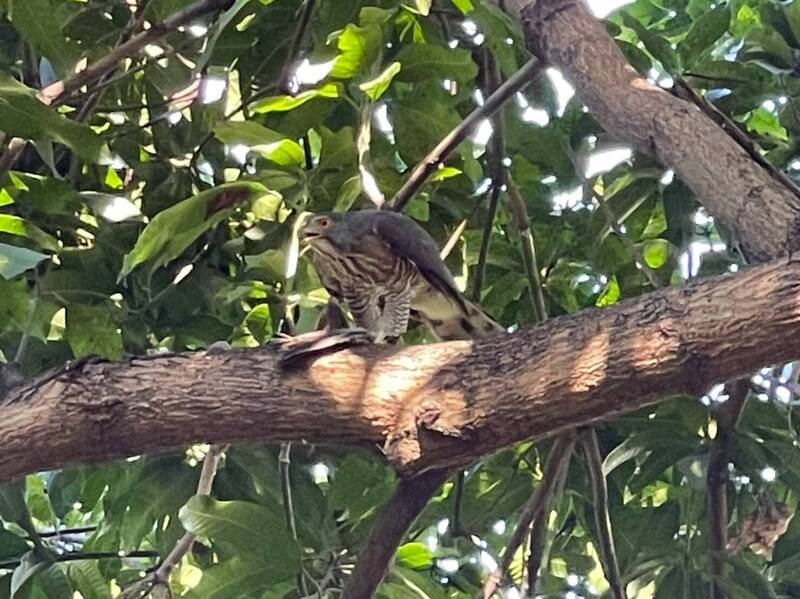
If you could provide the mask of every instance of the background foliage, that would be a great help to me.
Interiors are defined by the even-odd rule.
[[[159,21],[190,3],[181,0],[1,0],[0,10],[0,130],[31,141],[0,182],[0,360],[16,362],[28,377],[90,354],[112,359],[153,352],[200,349],[222,339],[242,348],[263,344],[277,332],[312,331],[327,297],[306,258],[298,252],[296,227],[303,212],[362,208],[396,193],[409,169],[488,95],[487,66],[493,60],[507,78],[529,58],[517,24],[486,0],[318,0],[305,32],[299,27],[303,6],[295,0],[236,0],[221,16],[166,35],[102,81],[50,108],[34,99],[35,90],[69,74],[79,58],[97,61],[146,20]],[[170,550],[186,527],[202,539],[171,579],[175,593],[200,598],[297,596],[296,577],[302,570],[309,592],[335,597],[395,479],[388,467],[366,452],[294,446],[290,471],[297,536],[286,527],[277,448],[245,446],[230,449],[209,498],[192,498],[204,449],[37,474],[0,488],[0,597],[104,599],[138,578]],[[615,303],[658,286],[739,267],[740,259],[686,187],[660,166],[611,140],[550,70],[505,107],[502,147],[492,149],[488,122],[465,142],[406,208],[442,245],[467,220],[447,263],[466,289],[473,283],[485,230],[492,236],[480,298],[486,310],[508,328],[535,322],[519,240],[503,199],[491,217],[492,152],[522,192],[532,229],[548,312],[552,316]],[[767,160],[792,174],[800,173],[797,58],[800,47],[800,4],[761,0],[637,0],[610,14],[606,25],[633,66],[667,88],[681,77],[739,125],[758,144]],[[721,400],[721,388],[703,397],[677,397],[650,410],[622,417],[598,430],[609,481],[609,507],[622,573],[632,597],[706,597],[708,556],[705,471],[714,425],[707,406]],[[504,548],[521,507],[540,478],[547,445],[526,443],[468,468],[456,525],[454,484],[445,485],[419,519],[379,592],[381,597],[473,597]],[[759,373],[731,447],[730,516],[734,532],[761,501],[785,503],[793,513],[800,490],[800,456],[792,410],[796,377],[790,366]],[[549,520],[540,592],[544,597],[598,597],[608,588],[598,563],[588,477],[581,457],[574,458]],[[723,584],[734,597],[800,597],[800,522],[794,521],[770,558],[745,550],[731,558]],[[431,340],[419,327],[407,333],[408,344]],[[521,552],[510,572],[518,584],[524,569]]]

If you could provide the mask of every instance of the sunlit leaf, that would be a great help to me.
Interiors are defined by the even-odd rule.
[[[395,76],[400,72],[402,66],[400,62],[395,61],[388,66],[382,73],[375,78],[365,82],[359,85],[359,89],[365,92],[371,100],[377,100],[386,92]]]

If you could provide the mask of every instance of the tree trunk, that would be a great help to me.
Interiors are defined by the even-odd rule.
[[[757,261],[764,261],[800,248],[800,197],[753,160],[741,146],[697,107],[648,82],[629,65],[614,41],[581,0],[536,0],[520,11],[528,46],[542,61],[562,70],[566,78],[575,86],[576,94],[604,129],[643,152],[653,156],[666,166],[671,167],[717,220],[730,230],[748,258]]]

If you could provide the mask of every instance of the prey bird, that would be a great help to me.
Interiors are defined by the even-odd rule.
[[[321,213],[312,216],[301,230],[301,241],[311,246],[313,264],[323,284],[330,294],[348,307],[356,323],[373,343],[393,343],[407,330],[410,316],[425,322],[438,340],[476,339],[504,330],[458,290],[453,277],[440,257],[437,245],[431,236],[411,218],[399,213],[381,210],[362,210],[345,213]]]

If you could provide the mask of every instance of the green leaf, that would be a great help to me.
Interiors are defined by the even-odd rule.
[[[709,48],[727,31],[731,18],[731,14],[729,5],[723,5],[705,14],[694,22],[686,37],[681,43],[679,49],[680,55],[684,65],[691,65],[698,61],[704,52]]]
[[[224,143],[230,145],[243,144],[249,146],[267,145],[275,143],[285,139],[285,136],[260,124],[253,121],[228,121],[217,125],[214,129],[214,133],[217,138]]]
[[[87,161],[94,162],[98,159],[103,143],[100,137],[88,126],[68,119],[42,103],[35,96],[35,91],[5,74],[0,74],[0,128],[6,135],[30,139],[49,139],[65,144]]]
[[[340,93],[338,85],[334,83],[329,83],[321,86],[321,87],[301,92],[293,96],[287,95],[271,97],[265,99],[255,104],[252,109],[253,113],[262,114],[274,112],[283,112],[292,110],[315,98],[333,99],[339,97]]]
[[[84,560],[70,565],[68,571],[68,575],[76,589],[84,599],[111,599],[110,585],[101,572],[96,561]]]
[[[245,324],[250,332],[261,345],[273,335],[272,320],[270,312],[269,304],[264,303],[256,306],[248,313],[245,319]]]
[[[671,46],[669,41],[645,27],[636,19],[627,14],[623,13],[622,18],[624,25],[634,30],[641,41],[650,54],[660,62],[668,72],[674,73],[679,71],[678,56]]]
[[[218,186],[186,199],[157,214],[142,232],[133,250],[125,256],[122,269],[117,279],[121,280],[135,268],[146,261],[153,260],[151,272],[179,256],[200,235],[226,218],[235,206],[249,199],[255,194],[266,192],[266,188],[259,183],[242,181]]]
[[[335,212],[345,212],[349,210],[362,191],[361,175],[355,175],[345,181],[340,188],[333,210]]]
[[[398,548],[396,556],[397,561],[402,565],[409,568],[418,569],[428,568],[433,564],[433,560],[431,552],[425,544],[417,542],[412,542],[403,544]]]
[[[747,130],[758,134],[774,138],[783,141],[788,141],[788,131],[782,126],[778,116],[768,111],[763,107],[759,107],[752,112],[746,122]]]
[[[277,221],[281,207],[283,204],[283,197],[280,193],[270,190],[259,196],[253,200],[251,209],[258,220],[265,220],[273,222]]]
[[[340,54],[335,58],[330,74],[332,78],[347,79],[352,77],[361,71],[370,67],[378,57],[382,42],[381,30],[378,26],[372,25],[361,27],[352,24],[348,24],[338,37],[337,44]]]
[[[52,251],[57,252],[61,249],[58,244],[57,240],[31,223],[20,217],[8,214],[0,214],[0,233],[5,233],[25,237],[35,242],[42,248]]]
[[[395,59],[401,63],[402,68],[396,76],[397,81],[416,82],[431,78],[446,78],[461,82],[466,82],[473,79],[477,75],[478,67],[472,59],[472,54],[467,50],[456,48],[451,48],[429,44],[414,44],[405,46],[397,55]]]
[[[300,165],[304,164],[305,156],[303,148],[295,141],[288,139],[283,140],[270,144],[254,146],[250,149],[261,155],[265,158],[281,166],[293,165]]]
[[[657,239],[655,240],[649,241],[644,244],[643,256],[647,266],[653,269],[658,269],[666,264],[669,254],[669,243],[663,239]]]
[[[612,305],[620,299],[620,288],[616,276],[612,276],[609,280],[605,288],[595,304],[598,307],[604,307]]]
[[[5,529],[0,528],[0,560],[6,560],[15,559],[20,557],[31,549],[30,545],[21,537]]]
[[[395,61],[388,66],[380,75],[370,80],[359,85],[359,89],[365,92],[370,99],[374,101],[377,100],[386,92],[395,76],[400,72],[402,66],[400,62]]]
[[[437,182],[445,180],[462,174],[462,171],[458,168],[446,166],[440,166],[440,168],[436,169],[431,176],[430,179],[431,182]]]
[[[238,554],[247,553],[258,563],[263,579],[272,582],[277,582],[293,576],[300,570],[300,548],[288,531],[283,517],[261,505],[242,501],[218,501],[208,496],[193,496],[179,512],[180,519],[187,531],[229,547]]]
[[[35,575],[45,570],[51,565],[51,561],[42,559],[34,550],[21,557],[20,563],[14,570],[11,582],[11,599],[20,596],[20,592]]]
[[[473,10],[474,6],[471,0],[452,0],[453,5],[463,14],[467,14]]]
[[[117,360],[123,355],[122,339],[118,324],[112,317],[108,309],[74,303],[67,306],[65,338],[69,344],[75,357],[80,358],[92,355],[100,356],[112,360]]]
[[[265,567],[264,563],[255,556],[237,556],[216,564],[204,570],[200,584],[181,597],[188,599],[243,599],[253,597],[257,597],[265,599],[279,599],[294,588],[293,584],[276,582]]]
[[[0,276],[6,279],[10,279],[37,265],[42,261],[48,258],[47,254],[43,254],[24,248],[0,243]]]
[[[57,66],[60,76],[66,76],[75,61],[76,53],[71,43],[60,33],[62,24],[59,20],[56,10],[51,0],[10,0],[10,17],[14,26],[31,45],[36,51],[50,59]]]

